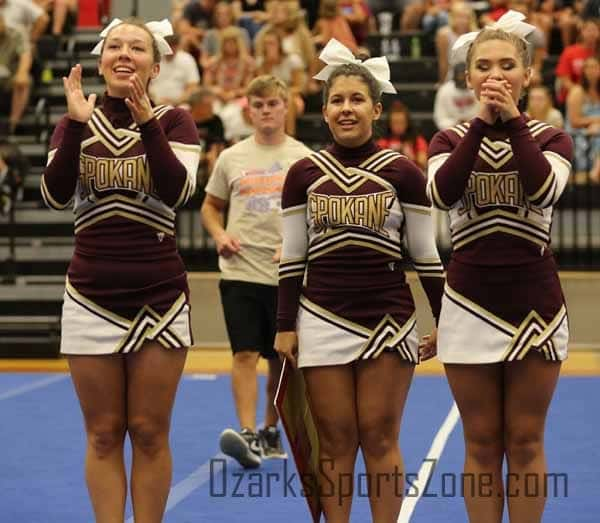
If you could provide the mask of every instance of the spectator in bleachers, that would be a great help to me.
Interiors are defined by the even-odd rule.
[[[47,32],[55,37],[59,37],[64,34],[72,34],[77,24],[78,8],[78,0],[34,0],[35,3],[41,7],[48,13],[50,20],[48,27]]]
[[[521,12],[526,14],[528,23],[532,24],[543,33],[547,52],[552,39],[552,31],[554,24],[554,19],[556,15],[554,8],[554,0],[511,0],[511,9]]]
[[[423,136],[419,134],[412,123],[409,110],[402,102],[395,101],[389,113],[389,118],[388,129],[385,137],[379,139],[377,143],[380,147],[391,149],[402,154],[415,163],[423,170],[426,168],[427,160],[427,142]]]
[[[31,0],[0,0],[0,14],[3,15],[6,26],[15,27],[23,31],[29,43],[35,44],[39,38],[45,31],[49,21],[49,17],[45,11]]]
[[[438,80],[440,84],[450,79],[451,56],[452,47],[457,38],[463,34],[477,30],[477,22],[474,10],[468,3],[460,1],[452,4],[449,13],[448,24],[438,30],[435,37],[438,62]]]
[[[587,58],[584,62],[581,81],[581,85],[576,85],[571,89],[567,98],[567,129],[573,137],[575,148],[575,172],[582,172],[591,171],[600,155],[600,62],[597,56]]]
[[[219,53],[220,37],[221,33],[227,28],[232,27],[236,27],[234,23],[234,12],[231,5],[227,2],[221,1],[215,5],[213,23],[213,27],[207,30],[202,41],[200,64],[204,70],[207,67],[212,59]],[[251,50],[251,40],[247,30],[242,27],[237,27],[244,39],[247,50]]]
[[[22,31],[6,25],[4,15],[0,12],[0,104],[1,114],[9,114],[8,133],[13,134],[25,110],[29,96],[31,83],[30,74],[32,59],[31,47],[27,43]]]
[[[255,52],[258,56],[264,54],[263,45],[263,38],[267,31],[273,29],[278,32],[282,40],[283,49],[289,54],[296,54],[301,57],[305,70],[310,70],[314,65],[316,57],[316,53],[314,44],[312,40],[312,36],[304,20],[304,16],[297,1],[293,0],[288,0],[284,1],[274,1],[271,10],[271,21],[262,28],[257,35],[254,42]]]
[[[509,11],[510,0],[489,0],[489,10],[485,13],[481,15],[480,19],[480,23],[482,26],[490,24],[499,20],[505,13]]]
[[[405,4],[403,10],[400,23],[401,31],[415,31],[421,29],[421,22],[426,9],[430,4],[431,0],[405,0]]]
[[[7,215],[10,211],[15,201],[19,201],[23,199],[23,190],[25,177],[29,170],[29,162],[26,156],[22,153],[17,144],[9,143],[0,130],[0,215]]]
[[[417,31],[425,29],[433,33],[448,23],[448,12],[451,4],[451,0],[421,0],[413,1],[407,0],[401,19],[401,31]],[[427,15],[427,22],[424,21]]]
[[[253,39],[264,24],[268,22],[269,18],[269,14],[267,10],[267,0],[235,0],[231,3],[233,10],[234,18],[239,26],[244,28],[248,33],[251,39]]]
[[[265,32],[263,36],[262,54],[256,54],[257,75],[271,75],[283,81],[288,88],[289,99],[286,117],[286,133],[291,136],[295,136],[296,118],[304,112],[304,101],[303,96],[306,85],[306,73],[301,58],[295,54],[288,54],[284,51],[281,37],[277,31],[270,29]]]
[[[584,21],[581,28],[580,42],[566,47],[561,54],[556,69],[556,74],[558,82],[558,92],[557,97],[560,104],[565,103],[568,92],[575,84],[579,83],[582,75],[583,64],[586,59],[598,54],[600,47],[600,27],[596,18]]]
[[[449,11],[451,7],[451,0],[434,0],[427,8],[424,14],[421,24],[421,28],[427,33],[431,35],[435,34],[440,29],[448,24],[449,16]]]
[[[566,47],[576,43],[583,19],[582,14],[583,14],[584,0],[574,0],[567,2],[565,6],[560,5],[560,0],[556,0],[555,14],[557,23],[561,34],[562,46]],[[545,0],[553,4],[554,0]]]
[[[202,147],[202,153],[200,161],[199,185],[204,185],[208,177],[209,173],[213,171],[214,164],[220,152],[224,149],[226,144],[223,123],[220,117],[214,113],[213,107],[214,95],[210,89],[204,88],[200,88],[190,96],[190,111],[198,129],[198,134]]]
[[[212,26],[213,14],[215,4],[215,0],[191,0],[184,6],[182,16],[177,20],[175,30],[181,37],[181,47],[195,56],[199,54],[203,37],[206,31]]]
[[[188,3],[187,0],[171,0],[171,9],[170,18],[174,27],[178,24],[179,20],[183,17],[183,12],[186,4]]]
[[[469,121],[474,118],[479,110],[479,104],[472,90],[467,87],[466,78],[466,67],[465,63],[459,63],[454,66],[452,72],[452,78],[445,82],[439,89],[436,94],[434,105],[434,113],[433,117],[436,125],[439,130],[443,130],[454,126],[460,123]]]
[[[527,106],[526,111],[530,118],[545,122],[555,127],[560,128],[564,127],[564,119],[562,114],[558,109],[553,106],[553,101],[549,90],[543,86],[536,86],[529,89]]]
[[[247,47],[240,28],[231,26],[220,32],[219,52],[210,61],[205,69],[203,82],[205,86],[211,88],[220,102],[224,104],[244,96],[245,88],[254,75],[255,63]]]
[[[0,12],[4,17],[5,22],[7,26],[15,27],[23,32],[24,37],[27,47],[31,47],[30,51],[31,63],[29,69],[31,82],[40,77],[43,67],[43,53],[38,53],[38,42],[48,26],[49,18],[47,13],[41,7],[31,0],[0,0]],[[52,45],[51,55],[55,55],[55,49]]]
[[[338,4],[340,8],[341,13],[349,24],[358,46],[364,46],[366,43],[366,39],[369,33],[375,30],[375,23],[368,2],[364,0],[338,0]]]
[[[220,34],[219,52],[208,64],[204,72],[203,85],[211,89],[216,96],[216,111],[223,120],[226,135],[229,139],[237,135],[237,127],[241,122],[241,113],[243,109],[243,99],[246,87],[255,74],[255,63],[247,48],[240,28],[232,26],[223,30]]]
[[[149,93],[153,101],[158,104],[177,106],[187,104],[192,93],[200,87],[200,78],[194,58],[188,53],[179,48],[179,36],[175,34],[165,38],[171,47],[173,54],[162,56],[159,75],[149,84]]]
[[[531,8],[531,4],[530,0],[511,0],[511,9],[524,14],[529,23],[536,28],[524,38],[528,41],[531,57],[531,70],[530,87],[542,84],[542,69],[544,60],[547,55],[547,51],[548,43],[544,32],[540,25],[540,17],[537,17]]]
[[[313,29],[313,41],[318,49],[323,48],[331,38],[334,38],[354,53],[358,50],[358,45],[347,19],[342,15],[338,0],[320,0],[319,16]]]

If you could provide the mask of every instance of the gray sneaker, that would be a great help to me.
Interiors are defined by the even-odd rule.
[[[226,429],[221,433],[220,440],[220,447],[222,452],[227,455],[232,457],[237,461],[245,468],[258,468],[261,464],[261,450],[257,434],[249,429],[245,428],[238,432],[232,429]]]
[[[259,435],[258,435],[262,452],[263,459],[279,458],[280,459],[287,459],[287,454],[283,448],[280,431],[274,426],[269,426],[259,431]]]

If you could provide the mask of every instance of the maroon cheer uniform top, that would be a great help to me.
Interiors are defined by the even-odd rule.
[[[375,357],[385,350],[398,351],[403,358],[412,362],[418,362],[416,322],[414,301],[403,270],[404,259],[408,254],[427,294],[434,316],[439,314],[444,272],[435,244],[429,203],[425,191],[425,178],[417,166],[399,153],[378,147],[372,140],[357,148],[346,148],[336,144],[295,163],[288,173],[282,195],[283,223],[283,246],[280,273],[278,323],[278,331],[296,330],[299,338],[299,366],[342,364],[355,360]]]
[[[447,272],[447,281],[439,327],[438,354],[444,362],[486,363],[523,358],[530,349],[540,350],[548,359],[563,359],[566,355],[568,330],[566,310],[554,259],[549,246],[553,208],[565,187],[571,170],[572,142],[566,133],[547,124],[521,115],[504,123],[499,120],[491,126],[479,118],[437,133],[429,144],[428,193],[437,208],[448,211],[453,252]]]
[[[154,117],[140,127],[136,124],[123,99],[105,96],[101,106],[96,108],[87,124],[74,121],[65,116],[57,125],[51,140],[48,164],[42,177],[41,188],[44,200],[53,210],[74,206],[75,250],[68,270],[63,317],[62,352],[128,352],[139,349],[145,339],[155,339],[166,347],[190,346],[188,289],[185,269],[176,247],[175,210],[188,200],[195,190],[196,174],[200,151],[195,123],[186,111],[167,106],[153,106]],[[97,349],[77,346],[87,343],[99,345]]]

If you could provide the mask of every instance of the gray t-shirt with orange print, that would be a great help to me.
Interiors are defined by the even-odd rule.
[[[241,245],[241,251],[228,259],[220,257],[219,266],[223,279],[251,282],[272,285],[278,285],[278,263],[273,263],[272,258],[276,250],[281,244],[281,194],[285,177],[290,166],[298,160],[308,156],[312,151],[302,143],[288,136],[282,144],[271,146],[258,144],[253,135],[223,151],[219,157],[206,188],[206,192],[220,199],[227,201],[229,206],[226,230],[229,235],[237,239]]]

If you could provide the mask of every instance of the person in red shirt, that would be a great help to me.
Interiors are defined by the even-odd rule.
[[[424,137],[417,133],[412,124],[409,111],[405,105],[400,102],[395,102],[390,112],[389,119],[389,126],[387,135],[377,141],[377,145],[383,148],[391,149],[404,155],[409,159],[416,163],[421,169],[425,169],[427,162],[427,152],[428,144]]]
[[[559,84],[559,91],[557,95],[559,103],[563,104],[570,89],[576,84],[580,82],[584,60],[597,54],[600,46],[600,28],[596,20],[590,19],[583,23],[581,31],[580,42],[566,47],[561,54],[556,69],[556,74]]]
[[[498,21],[509,9],[510,2],[507,0],[490,0],[489,4],[490,6],[489,11],[481,16],[480,21],[482,26]]]

